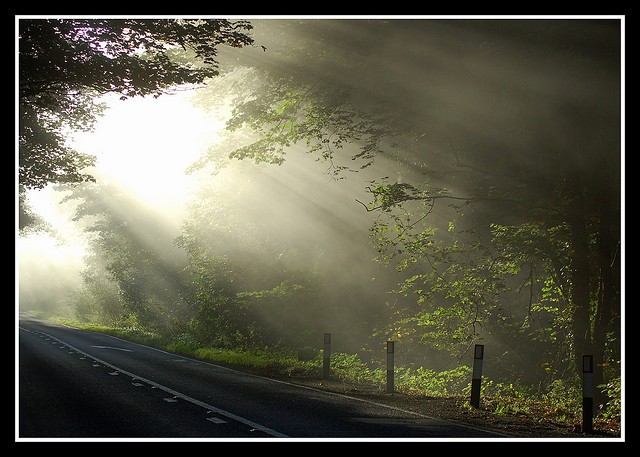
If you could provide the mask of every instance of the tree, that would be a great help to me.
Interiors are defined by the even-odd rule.
[[[96,102],[97,97],[111,93],[120,95],[121,99],[138,96],[159,96],[169,93],[179,87],[193,87],[218,74],[217,54],[220,46],[240,47],[253,44],[253,40],[248,34],[252,27],[248,21],[208,20],[125,19],[39,19],[25,18],[19,20],[19,82],[19,183],[25,189],[39,189],[50,183],[61,183],[89,181],[93,179],[84,169],[93,165],[95,159],[68,146],[65,140],[68,133],[75,130],[90,130],[105,106]]]
[[[518,271],[529,271],[528,286],[534,291],[538,284],[546,291],[552,285],[563,304],[565,317],[553,325],[566,334],[565,344],[570,350],[565,360],[575,373],[580,373],[582,354],[594,354],[597,361],[596,378],[599,385],[603,379],[603,367],[610,366],[619,358],[620,306],[620,162],[620,92],[619,23],[606,22],[540,24],[545,37],[556,37],[559,47],[546,45],[549,75],[539,74],[549,79],[546,98],[533,99],[522,89],[509,92],[510,100],[524,100],[530,123],[520,125],[502,118],[502,113],[488,113],[484,119],[476,119],[475,132],[504,131],[505,138],[513,138],[506,148],[489,148],[477,139],[459,137],[448,144],[452,160],[439,163],[439,172],[453,184],[465,182],[460,191],[440,191],[423,185],[388,182],[376,183],[370,187],[372,202],[368,209],[390,215],[391,230],[378,238],[383,249],[391,248],[391,256],[406,263],[406,254],[438,260],[441,254],[435,245],[424,244],[425,232],[415,223],[433,215],[448,202],[464,205],[466,214],[476,211],[463,228],[495,227],[492,232],[478,232],[477,242],[501,241],[500,251],[493,251],[484,265],[493,265],[492,260],[503,259],[506,252]],[[537,41],[519,43],[502,38],[490,43],[508,56],[511,47],[535,55]],[[422,202],[425,209],[410,221],[403,218],[408,204]],[[570,38],[589,31],[602,40],[596,43]],[[577,87],[567,96],[568,81],[584,81],[584,87]],[[488,24],[473,24],[475,29],[492,28]],[[533,30],[535,23],[526,25],[522,30]],[[514,130],[510,132],[500,126],[503,122]]]
[[[232,98],[231,106],[232,114],[227,123],[228,132],[245,133],[242,142],[228,153],[228,158],[280,165],[285,162],[287,152],[293,145],[304,145],[304,151],[327,165],[326,173],[337,179],[343,179],[348,172],[366,169],[383,150],[393,148],[393,141],[397,135],[395,118],[385,114],[383,94],[363,99],[373,104],[362,108],[362,94],[354,90],[364,57],[371,53],[375,45],[358,21],[348,21],[355,31],[349,45],[349,55],[328,52],[336,43],[336,39],[323,25],[323,21],[274,21],[257,21],[265,30],[262,38],[281,53],[270,53],[270,59],[260,59],[256,55],[238,53],[235,60],[225,60],[222,70],[225,77],[209,83],[207,90],[199,91],[196,99],[199,106],[206,109],[217,108],[224,97]],[[220,160],[214,151],[209,160]]]
[[[282,163],[285,153],[298,145],[330,162],[330,169],[343,173],[349,159],[365,159],[365,167],[382,152],[393,155],[409,179],[376,179],[369,187],[371,201],[364,207],[389,219],[374,226],[375,241],[406,273],[418,268],[418,282],[412,273],[403,290],[421,291],[419,297],[440,295],[447,301],[433,301],[429,315],[422,313],[423,322],[434,322],[434,312],[458,325],[498,323],[505,314],[500,309],[510,294],[526,313],[546,314],[557,335],[564,333],[568,357],[563,360],[576,373],[581,354],[593,352],[600,365],[617,356],[615,340],[619,332],[620,250],[620,23],[616,21],[353,21],[328,23],[325,34],[315,33],[323,27],[312,21],[304,23],[316,41],[313,48],[294,49],[267,71],[259,70],[259,90],[244,90],[237,100],[229,126],[251,128],[259,138],[248,147],[237,148],[230,156]],[[544,298],[537,305],[504,282],[523,275],[526,286]],[[451,218],[450,205],[466,214],[449,236],[436,237],[448,228],[435,217]],[[332,36],[352,40],[332,47]],[[448,274],[440,279],[437,273],[444,268]],[[335,73],[334,79],[327,75],[326,67]],[[395,53],[384,53],[385,44]]]
[[[18,228],[20,233],[23,234],[33,230],[49,229],[49,225],[31,206],[27,200],[26,195],[26,190],[23,185],[19,185],[18,194],[20,203],[18,209],[19,213],[18,218],[19,226]]]
[[[196,313],[192,327],[199,341],[225,346],[277,344],[314,344],[307,339],[313,331],[322,331],[326,320],[342,321],[339,308],[345,304],[345,289],[340,287],[335,269],[326,259],[330,255],[319,237],[340,220],[329,215],[324,222],[304,214],[312,199],[304,197],[304,192],[297,198],[291,196],[275,205],[275,201],[286,193],[287,185],[274,185],[275,171],[239,162],[243,181],[250,181],[252,185],[242,185],[239,178],[231,179],[229,189],[219,183],[203,187],[189,207],[189,214],[175,243],[185,250],[188,256],[189,302]],[[345,255],[343,261],[357,263]],[[338,296],[332,292],[336,289],[344,292]]]
[[[123,308],[119,297],[117,284],[101,264],[102,258],[98,255],[93,255],[87,261],[87,265],[82,273],[82,283],[67,293],[66,300],[73,308],[75,317],[81,321],[104,325],[115,326],[131,324],[131,320],[126,320],[127,314]]]
[[[91,256],[83,273],[84,290],[99,292],[101,296],[108,297],[106,291],[117,290],[118,304],[106,304],[101,317],[113,319],[116,312],[121,311],[120,320],[129,321],[144,328],[165,333],[181,332],[191,316],[184,299],[185,279],[181,273],[184,266],[184,259],[180,257],[180,253],[173,245],[173,235],[166,230],[158,216],[131,197],[126,195],[115,186],[93,183],[69,185],[69,193],[62,201],[77,201],[74,221],[86,224],[85,230],[89,237]],[[110,288],[98,279],[105,276],[111,282]]]

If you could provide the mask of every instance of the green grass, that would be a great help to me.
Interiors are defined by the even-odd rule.
[[[55,318],[54,321],[67,325],[87,330],[106,334],[130,341],[155,347],[165,349],[170,342],[167,338],[155,333],[146,330],[127,327],[120,327],[116,328],[108,326],[82,322],[65,319]]]
[[[321,365],[318,363],[319,355],[312,360],[302,360],[292,351],[276,351],[265,348],[241,349],[236,349],[201,347],[194,342],[179,338],[171,339],[146,330],[126,327],[117,328],[107,326],[64,319],[54,319],[58,322],[71,326],[83,329],[107,334],[130,341],[146,345],[178,354],[214,363],[244,367],[260,371],[270,371],[286,374],[317,371]]]

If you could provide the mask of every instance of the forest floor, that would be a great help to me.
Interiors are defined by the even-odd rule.
[[[470,408],[468,399],[462,396],[436,397],[401,392],[387,393],[377,387],[357,384],[340,380],[324,380],[311,376],[287,376],[277,372],[272,372],[268,370],[247,370],[255,374],[317,389],[341,394],[367,401],[386,405],[425,416],[447,420],[498,432],[507,438],[520,439],[572,439],[576,440],[593,439],[610,439],[617,442],[621,437],[621,425],[619,421],[602,421],[595,419],[592,433],[583,433],[581,429],[581,420],[559,420],[550,416],[548,411],[532,408],[516,413],[496,413],[491,399],[481,399],[480,408]],[[240,370],[243,368],[233,367]]]

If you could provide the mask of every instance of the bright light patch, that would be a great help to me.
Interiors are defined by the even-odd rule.
[[[70,145],[77,150],[97,157],[96,167],[87,171],[99,181],[116,185],[133,197],[156,210],[156,214],[173,223],[180,223],[185,205],[189,198],[193,179],[185,174],[185,169],[201,156],[208,146],[215,141],[217,132],[225,127],[223,119],[205,115],[203,111],[193,107],[190,98],[193,92],[189,91],[161,97],[157,99],[139,97],[123,101],[114,96],[105,97],[109,108],[96,124],[94,131],[75,134],[70,140]],[[84,234],[73,220],[73,207],[61,205],[59,200],[65,195],[54,190],[54,186],[48,186],[44,189],[27,191],[28,201],[33,210],[49,224],[53,231],[53,237],[46,233],[23,236],[18,241],[19,256],[22,261],[55,264],[79,264],[86,250]]]
[[[39,234],[22,237],[17,240],[21,259],[31,259],[35,262],[46,263],[50,265],[57,265],[68,268],[73,265],[80,265],[81,260],[85,253],[85,245],[72,240],[58,239],[52,237],[47,234]]]
[[[210,116],[205,116],[203,112],[193,107],[189,99],[193,92],[185,92],[158,98],[135,98],[123,101],[111,97],[109,107],[104,117],[100,119],[94,132],[75,135],[72,144],[79,151],[98,157],[96,169],[91,171],[98,180],[104,179],[117,184],[150,205],[163,210],[170,210],[183,207],[189,192],[189,177],[185,175],[185,169],[194,162],[215,139],[217,132],[225,126],[223,121]]]

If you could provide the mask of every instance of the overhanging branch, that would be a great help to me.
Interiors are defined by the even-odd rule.
[[[504,204],[507,203],[531,209],[536,209],[554,213],[558,210],[550,207],[536,205],[532,205],[519,200],[507,198],[485,197],[463,197],[448,195],[423,195],[425,196],[411,197],[393,202],[393,204],[380,205],[371,207],[356,199],[357,202],[364,206],[367,212],[372,212],[389,208],[408,201],[417,201],[434,202],[439,199],[445,199],[463,201],[468,204],[473,203],[487,202]]]

